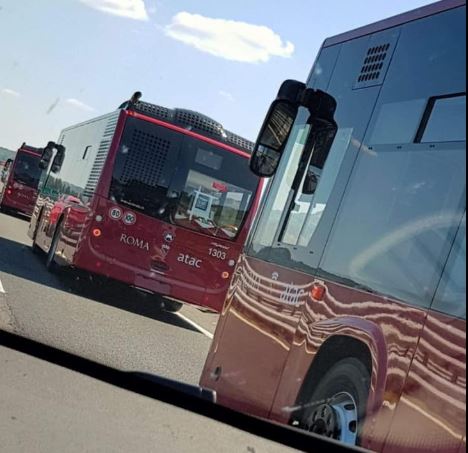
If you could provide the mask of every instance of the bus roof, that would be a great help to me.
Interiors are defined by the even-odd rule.
[[[254,143],[244,138],[225,129],[221,124],[209,117],[198,112],[184,109],[171,109],[146,102],[139,101],[134,104],[125,106],[127,109],[155,119],[181,127],[185,128],[189,127],[191,131],[215,140],[249,154],[253,153]]]
[[[368,35],[404,24],[410,22],[427,17],[452,9],[464,6],[466,5],[466,0],[443,0],[436,3],[431,4],[375,23],[370,25],[366,26],[329,38],[326,40],[323,47],[329,47]]]
[[[42,156],[42,150],[38,148],[30,146],[25,143],[23,143],[23,144],[19,149],[18,151],[26,151],[40,156],[41,154]]]

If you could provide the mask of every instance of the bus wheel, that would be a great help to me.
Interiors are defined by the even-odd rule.
[[[36,241],[38,232],[39,230],[40,224],[42,217],[42,212],[41,212],[37,219],[33,234],[32,240],[32,244],[31,249],[34,254],[40,254],[42,251],[39,246],[38,246]]]
[[[171,300],[163,299],[162,304],[162,309],[168,312],[172,313],[176,313],[180,311],[183,307],[183,303],[178,302]]]
[[[369,393],[371,377],[366,367],[357,359],[346,359],[337,363],[323,378],[312,395],[311,402],[303,412],[300,423],[301,427],[313,433],[337,440],[348,445],[358,445],[363,422],[365,418]]]
[[[50,273],[54,273],[58,270],[58,266],[55,260],[55,257],[57,250],[60,237],[61,223],[59,223],[56,228],[54,234],[51,246],[47,255],[46,262],[46,267]]]
[[[37,255],[39,255],[42,251],[38,245],[37,244],[35,240],[33,240],[31,247],[32,252]]]

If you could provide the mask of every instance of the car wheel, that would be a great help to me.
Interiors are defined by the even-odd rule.
[[[362,426],[366,416],[371,377],[367,368],[358,359],[346,359],[337,363],[320,381],[300,419],[300,427],[318,435],[324,436],[352,446],[359,445]]]

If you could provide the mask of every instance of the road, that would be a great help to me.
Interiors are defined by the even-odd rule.
[[[5,348],[0,347],[0,451],[8,453],[91,452],[200,452],[270,453],[293,451],[283,447],[206,418],[188,412],[114,387],[79,374]]]
[[[143,371],[197,385],[211,342],[210,333],[214,332],[217,319],[216,315],[201,312],[193,307],[185,307],[180,315],[163,313],[157,310],[151,300],[117,284],[103,284],[99,281],[90,283],[88,276],[69,271],[56,276],[46,272],[43,258],[32,253],[27,232],[28,222],[0,214],[0,328],[113,367],[128,371]]]

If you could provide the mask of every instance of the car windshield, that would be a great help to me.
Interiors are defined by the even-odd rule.
[[[14,170],[13,177],[15,181],[19,183],[35,189],[38,187],[40,179],[43,171],[39,168],[39,156],[34,156],[28,153],[21,153],[21,151],[18,155],[14,164]]]
[[[251,453],[287,450],[287,445],[314,451],[315,440],[365,451],[464,453],[466,445],[466,0],[327,1],[63,0],[1,0],[0,15],[0,452],[120,451],[210,451]],[[44,351],[33,357],[5,340],[18,337]],[[259,429],[265,439],[242,436]],[[208,417],[223,413],[221,426]],[[111,369],[107,382],[99,373]]]

